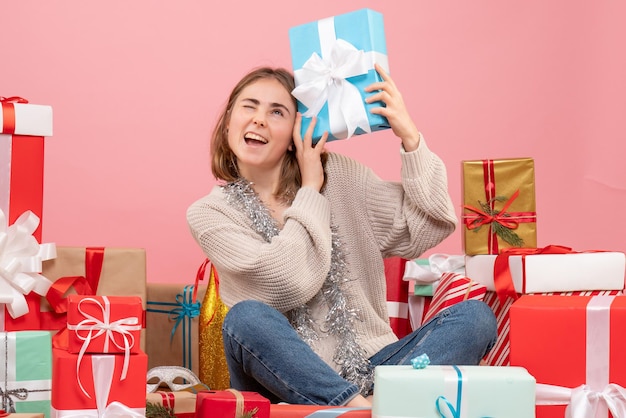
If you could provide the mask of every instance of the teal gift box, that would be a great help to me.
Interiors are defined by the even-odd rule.
[[[472,366],[428,366],[422,369],[417,369],[412,366],[399,366],[376,366],[375,371],[374,392],[372,418],[410,417],[431,418],[450,417],[467,418],[501,417],[512,418],[535,418],[535,398],[536,380],[524,367]]]
[[[46,418],[50,418],[52,365],[52,357],[51,334],[47,331],[17,331],[15,332],[0,332],[0,385],[3,395],[0,399],[0,408],[10,412],[23,413],[44,413]]]
[[[386,118],[369,113],[370,108],[383,106],[381,102],[366,104],[364,88],[371,84],[382,80],[374,68],[374,63],[379,63],[384,70],[389,73],[383,15],[370,9],[361,9],[352,12],[334,16],[290,28],[289,36],[296,87],[292,93],[298,100],[298,110],[303,114],[302,133],[303,137],[311,121],[310,117],[317,116],[317,122],[313,134],[314,143],[318,141],[326,130],[329,134],[328,140],[346,139],[352,136],[390,128]]]

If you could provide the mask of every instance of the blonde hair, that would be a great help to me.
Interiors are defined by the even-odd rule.
[[[283,68],[259,67],[251,71],[242,78],[232,90],[227,103],[220,115],[211,137],[211,169],[215,178],[227,182],[237,181],[240,177],[238,170],[236,157],[228,143],[228,126],[230,112],[242,90],[257,81],[264,79],[272,79],[277,81],[290,93],[296,86],[291,72]],[[301,176],[295,153],[295,147],[290,147],[283,159],[282,163],[280,181],[276,196],[287,201],[292,201],[301,185]],[[323,153],[322,161],[325,165],[327,155]],[[295,98],[291,95],[295,109],[297,105]]]

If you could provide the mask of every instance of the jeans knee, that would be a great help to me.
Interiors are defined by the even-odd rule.
[[[224,318],[223,327],[224,330],[243,329],[247,328],[252,324],[258,324],[259,318],[267,314],[264,312],[271,308],[269,306],[262,302],[254,300],[245,300],[235,304],[230,308]]]
[[[478,300],[466,300],[467,307],[470,312],[470,316],[476,328],[476,334],[484,336],[489,341],[495,342],[497,335],[497,320],[493,311],[486,303]]]

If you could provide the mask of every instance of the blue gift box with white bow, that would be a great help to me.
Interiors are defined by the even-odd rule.
[[[292,93],[298,101],[298,110],[303,114],[302,135],[306,132],[313,116],[317,116],[317,122],[313,134],[314,143],[319,139],[326,130],[329,134],[328,140],[346,139],[354,135],[359,135],[390,128],[386,118],[369,113],[370,108],[384,106],[381,102],[366,104],[364,88],[371,84],[382,80],[373,67],[377,62],[385,71],[389,72],[383,17],[380,13],[367,8],[354,11],[290,28],[289,35],[296,87]]]

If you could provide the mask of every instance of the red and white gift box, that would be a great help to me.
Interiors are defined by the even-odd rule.
[[[233,418],[242,416],[242,414],[254,412],[253,418],[269,418],[270,414],[270,401],[266,398],[255,392],[241,391],[230,389],[221,391],[201,391],[197,393],[196,410],[196,416],[199,418]]]
[[[109,354],[122,353],[127,354],[140,352],[140,341],[142,325],[143,310],[141,298],[136,296],[88,296],[73,294],[68,296],[68,312],[67,327],[69,331],[68,336],[68,352],[73,353],[98,353]]]
[[[626,257],[623,252],[605,251],[593,251],[579,252],[563,246],[551,245],[542,248],[506,250],[499,255],[485,255],[465,256],[465,272],[466,276],[486,285],[488,290],[495,291],[500,287],[512,285],[517,293],[532,293],[563,292],[589,290],[624,290],[624,278],[626,266]],[[506,284],[498,284],[502,280],[507,280]]]
[[[147,357],[143,352],[127,356],[108,354],[86,354],[82,356],[71,353],[62,348],[53,348],[52,383],[51,403],[52,407],[52,418],[87,417],[98,418],[104,416],[145,417],[146,393]]]
[[[25,228],[37,243],[41,243],[43,196],[43,188],[44,136],[52,136],[52,110],[51,106],[28,104],[27,100],[18,97],[0,98],[0,210],[3,214],[0,226],[9,235]],[[35,330],[40,329],[39,314],[40,298],[47,291],[48,283],[30,280],[19,273],[25,273],[32,276],[41,272],[41,260],[54,258],[54,253],[48,253],[48,258],[43,257],[30,245],[25,247],[15,243],[14,239],[7,239],[7,245],[20,249],[21,254],[16,254],[6,247],[3,253],[12,257],[7,260],[3,254],[3,266],[9,277],[0,277],[0,304],[7,304],[7,309],[0,305],[0,330],[5,331]],[[7,226],[20,225],[19,229]],[[54,251],[52,247],[45,251]],[[28,248],[28,254],[23,253]],[[19,259],[25,256],[29,259]]]
[[[440,281],[433,295],[432,300],[424,317],[423,323],[427,322],[440,312],[457,303],[470,299],[483,300],[486,293],[486,288],[485,286],[462,275],[454,273],[444,273],[441,277]]]
[[[626,412],[626,368],[623,356],[626,351],[626,296],[596,296],[574,297],[531,295],[524,295],[513,304],[510,309],[511,327],[510,341],[511,347],[511,365],[523,366],[537,379],[537,418],[553,418],[565,416],[566,404],[571,414],[566,416],[591,418],[624,417]]]

